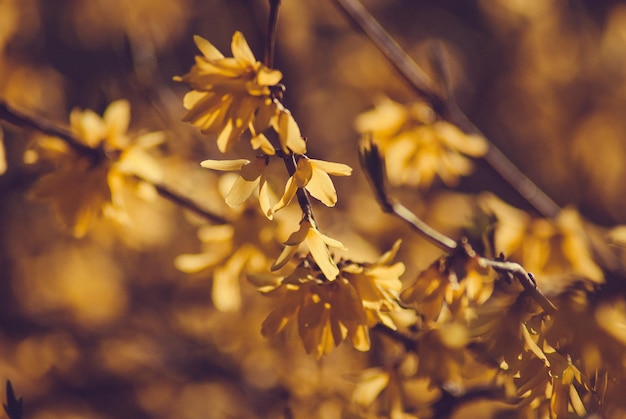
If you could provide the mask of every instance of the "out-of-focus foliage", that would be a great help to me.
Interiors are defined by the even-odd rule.
[[[275,64],[262,64],[268,6],[265,0],[188,0],[84,1],[0,0],[0,99],[28,113],[68,126],[79,145],[7,123],[0,111],[0,244],[0,383],[10,379],[30,418],[275,418],[582,417],[593,414],[616,419],[626,413],[626,287],[626,182],[626,124],[622,115],[626,102],[626,7],[619,1],[581,2],[501,0],[416,2],[368,0],[363,2],[420,65],[429,68],[429,42],[439,39],[449,63],[449,88],[470,119],[564,209],[552,220],[540,216],[480,158],[489,152],[486,138],[464,133],[406,86],[367,38],[358,32],[331,2],[281,0]],[[431,226],[456,239],[467,237],[474,251],[445,254],[381,211],[358,166],[357,144],[361,135],[371,136],[383,152],[393,193]],[[488,265],[485,260],[518,261],[559,309],[548,314],[514,276]],[[212,215],[207,218],[165,192],[171,189]]]

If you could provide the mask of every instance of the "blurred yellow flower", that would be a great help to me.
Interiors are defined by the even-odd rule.
[[[327,279],[331,281],[337,277],[339,270],[330,253],[328,246],[344,250],[347,250],[342,243],[323,234],[319,230],[309,219],[305,219],[300,222],[299,230],[291,234],[289,238],[284,243],[285,247],[283,251],[271,267],[273,271],[279,269],[288,263],[295,254],[302,242],[306,244],[313,259]]]
[[[273,219],[273,211],[270,202],[270,194],[268,185],[265,176],[265,170],[269,162],[267,158],[257,158],[253,163],[246,159],[230,160],[205,160],[201,162],[201,166],[210,169],[224,171],[233,171],[238,170],[240,175],[235,181],[230,191],[226,196],[226,203],[230,206],[234,207],[238,206],[247,200],[258,186],[259,200],[260,206],[263,212],[268,219]]]
[[[273,208],[273,212],[276,212],[288,205],[296,194],[297,190],[304,187],[311,195],[326,205],[330,207],[334,206],[337,201],[337,193],[331,180],[329,174],[337,176],[349,176],[352,172],[352,168],[344,164],[312,159],[303,156],[298,160],[296,171],[288,180],[285,187],[285,191],[279,202]]]
[[[30,191],[30,196],[35,199],[50,201],[64,224],[72,228],[75,236],[83,236],[94,218],[108,208],[112,210],[114,214],[124,216],[123,188],[135,175],[152,182],[158,182],[161,178],[161,169],[146,150],[163,142],[165,136],[160,131],[132,137],[127,132],[130,119],[130,104],[125,100],[118,100],[110,104],[101,117],[91,110],[72,110],[70,117],[71,130],[83,149],[75,147],[60,139],[51,137],[43,137],[38,140],[34,149],[28,150],[24,160],[29,162],[44,161],[51,163],[55,166],[55,170],[42,176]]]
[[[245,214],[233,224],[209,226],[205,226],[199,229],[198,236],[203,246],[202,252],[195,254],[181,254],[174,261],[176,268],[186,273],[211,273],[212,281],[211,297],[215,308],[223,312],[232,312],[240,310],[242,303],[240,280],[247,274],[266,272],[269,261],[261,247],[258,238],[250,234],[253,231],[258,231],[260,221],[265,220],[263,217]]]
[[[307,353],[314,353],[318,358],[329,353],[333,346],[348,338],[357,350],[366,351],[370,349],[369,328],[381,323],[393,329],[397,328],[389,314],[401,310],[396,298],[402,284],[399,277],[405,270],[403,263],[398,263],[388,266],[397,251],[399,241],[391,251],[372,264],[363,264],[347,262],[340,264],[341,270],[333,281],[327,280],[309,259],[305,259],[290,275],[260,289],[269,295],[281,299],[263,323],[262,332],[265,336],[274,336],[281,332],[289,323],[297,319],[298,331]]]
[[[472,315],[467,309],[483,304],[492,294],[497,273],[489,267],[483,265],[478,257],[461,254],[455,254],[438,260],[420,274],[416,280],[400,294],[402,301],[414,307],[418,313],[422,314],[427,321],[437,321],[445,306],[456,318],[465,320]]]
[[[573,281],[583,280],[593,284],[600,284],[604,282],[604,274],[593,259],[588,238],[584,228],[583,220],[578,212],[573,208],[564,208],[555,219],[534,218],[520,210],[510,206],[491,194],[485,194],[479,199],[484,211],[495,215],[497,221],[495,227],[495,252],[502,252],[508,259],[520,263],[527,271],[532,272],[540,283],[540,288],[546,293],[557,293]]]
[[[216,134],[219,151],[225,152],[230,149],[244,132],[249,129],[254,137],[271,127],[277,132],[284,153],[291,151],[304,155],[307,146],[301,136],[299,128],[291,114],[272,94],[271,87],[277,85],[283,76],[281,72],[267,67],[256,60],[242,33],[238,32],[233,35],[231,46],[233,57],[228,59],[208,41],[198,36],[193,38],[203,56],[196,56],[196,63],[187,74],[173,78],[177,81],[187,82],[193,90],[185,95],[184,107],[188,110],[182,121],[190,122],[205,134]]]
[[[480,157],[486,153],[488,145],[483,137],[464,133],[456,126],[446,121],[437,119],[432,109],[420,102],[405,106],[384,97],[376,104],[375,108],[360,115],[356,120],[356,128],[363,135],[371,135],[374,142],[378,144],[385,158],[388,178],[392,184],[399,185],[405,184],[423,188],[429,188],[437,176],[447,185],[455,185],[461,176],[467,176],[473,171],[473,165],[470,157]]]

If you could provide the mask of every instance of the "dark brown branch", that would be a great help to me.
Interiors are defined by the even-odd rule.
[[[276,32],[277,26],[278,16],[281,0],[269,0],[270,9],[269,14],[268,23],[268,27],[266,37],[265,51],[264,64],[271,69],[274,65],[274,57],[276,38]]]
[[[380,333],[401,344],[404,346],[405,350],[410,351],[416,351],[417,349],[418,341],[385,325],[379,322],[373,329],[375,331]]]
[[[44,134],[60,138],[70,145],[75,150],[84,155],[92,157],[97,160],[100,156],[100,152],[84,144],[74,136],[70,130],[47,119],[28,114],[22,111],[20,111],[9,105],[4,100],[0,99],[0,119],[19,127],[24,127],[34,129]]]
[[[456,249],[457,245],[455,241],[433,229],[408,209],[400,203],[389,198],[386,192],[385,169],[384,161],[378,150],[377,145],[370,141],[369,143],[362,146],[359,153],[361,164],[374,191],[377,199],[384,212],[391,213],[405,222],[415,231],[427,240],[444,251],[450,253]]]
[[[427,101],[439,108],[439,104],[443,104],[442,97],[432,89],[432,82],[428,76],[405,52],[367,10],[358,0],[335,0],[346,14],[370,39],[395,67],[420,96],[424,97]]]
[[[4,410],[10,419],[22,419],[23,397],[16,398],[11,382],[7,379],[6,386],[6,403],[3,404]]]
[[[485,136],[465,115],[459,108],[450,94],[440,94],[433,86],[432,82],[425,73],[414,61],[394,40],[358,0],[335,0],[350,19],[354,21],[395,67],[406,81],[410,84],[418,95],[423,97],[438,114],[456,125],[465,132],[480,135],[489,141],[489,148],[483,159],[516,191],[541,214],[548,218],[553,218],[561,211],[560,207],[525,175],[494,145]],[[436,71],[441,71],[436,65],[444,65],[443,60],[434,62]],[[440,74],[443,83],[447,83],[445,74]]]
[[[549,300],[537,286],[536,282],[531,274],[526,271],[522,266],[514,262],[493,260],[481,257],[480,261],[486,265],[491,267],[497,271],[512,274],[520,283],[524,288],[542,308],[547,314],[554,314],[557,310],[556,306]]]
[[[4,101],[0,99],[0,119],[22,128],[33,129],[42,133],[62,139],[64,141],[80,154],[96,159],[102,158],[101,150],[91,148],[84,144],[67,128],[52,122],[42,117],[30,115],[24,112],[15,110]],[[155,187],[160,196],[203,217],[207,218],[211,222],[223,224],[228,223],[228,220],[221,216],[214,214],[207,210],[202,208],[190,199],[181,195],[162,184],[158,184],[135,175],[137,179],[150,184]]]
[[[361,164],[383,210],[394,215],[404,221],[415,231],[430,242],[441,249],[450,254],[458,250],[463,252],[469,256],[475,256],[474,250],[463,240],[460,247],[457,242],[432,228],[428,225],[402,204],[391,199],[386,192],[385,167],[384,160],[380,154],[376,145],[371,142],[362,146],[360,150],[360,156]],[[558,311],[554,305],[538,288],[531,274],[527,272],[521,265],[513,262],[493,260],[481,256],[480,261],[485,265],[491,267],[497,271],[509,273],[515,277],[525,289],[543,309],[546,313],[550,314]]]

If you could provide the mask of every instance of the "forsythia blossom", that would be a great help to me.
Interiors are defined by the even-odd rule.
[[[196,57],[196,62],[188,74],[174,79],[188,83],[193,90],[185,95],[184,106],[188,111],[182,119],[198,127],[204,134],[216,134],[218,149],[223,152],[229,150],[247,129],[253,134],[253,143],[259,141],[259,134],[271,127],[277,132],[282,149],[286,154],[290,150],[299,154],[306,153],[306,145],[301,136],[299,128],[291,114],[272,94],[271,87],[277,85],[282,77],[282,72],[267,67],[256,59],[241,32],[236,32],[233,37],[231,46],[233,57],[228,59],[208,41],[198,36],[193,39],[203,55]],[[268,150],[267,141],[263,141],[263,150]]]
[[[408,106],[404,106],[385,97],[371,110],[360,115],[356,121],[357,130],[364,135],[371,135],[374,142],[379,145],[387,163],[387,175],[393,184],[406,184],[419,187],[428,188],[437,176],[447,185],[455,185],[459,177],[470,174],[473,167],[472,162],[468,157],[480,157],[487,152],[487,143],[483,137],[465,134],[456,126],[446,121],[438,119],[432,109],[422,102]]]
[[[541,281],[541,288],[546,292],[558,290],[566,285],[572,280],[583,279],[590,283],[600,284],[604,282],[604,274],[592,257],[589,241],[585,232],[582,218],[574,208],[564,208],[554,220],[534,218],[522,211],[510,206],[491,194],[486,194],[481,197],[480,202],[484,210],[495,215],[497,222],[495,228],[495,251],[504,253],[508,259],[518,262],[537,277]]]
[[[271,220],[273,212],[270,203],[270,195],[267,182],[265,176],[265,170],[269,162],[267,158],[259,158],[252,162],[246,159],[230,160],[205,160],[201,162],[201,166],[206,168],[223,171],[232,171],[239,170],[240,176],[237,178],[226,197],[226,203],[230,206],[235,207],[241,204],[250,197],[257,187],[259,192],[259,203],[264,214]]]
[[[269,285],[262,287],[261,291],[279,299],[274,309],[263,322],[262,333],[267,336],[276,336],[291,322],[297,323],[298,332],[307,353],[314,353],[318,358],[329,353],[333,347],[348,338],[357,350],[366,351],[370,349],[369,328],[381,322],[395,330],[395,325],[389,314],[400,309],[396,299],[402,285],[399,278],[404,272],[404,266],[401,262],[389,266],[399,247],[399,242],[374,264],[362,264],[347,262],[340,264],[340,270],[335,280],[329,281],[323,277],[315,266],[307,258],[289,275]]]
[[[298,249],[301,243],[306,244],[313,259],[328,280],[334,280],[339,272],[339,270],[330,253],[328,246],[344,250],[346,250],[342,243],[323,234],[319,230],[316,225],[312,224],[310,220],[306,219],[300,223],[300,229],[295,232],[284,242],[285,246],[284,250],[272,266],[272,270],[276,270],[282,267],[291,259]]]
[[[330,207],[334,206],[337,201],[337,193],[331,180],[329,174],[337,176],[349,176],[353,170],[350,167],[344,164],[330,162],[312,159],[303,156],[298,160],[295,173],[291,176],[287,182],[283,196],[280,200],[273,208],[273,212],[276,212],[290,203],[299,188],[304,188],[314,197],[326,205]]]
[[[152,182],[158,182],[161,177],[161,170],[154,160],[146,153],[147,149],[163,142],[164,137],[162,132],[149,133],[134,137],[129,136],[127,132],[130,119],[130,106],[126,100],[119,100],[110,104],[101,117],[92,111],[74,109],[70,116],[71,130],[83,149],[77,148],[58,138],[46,137],[39,139],[34,149],[29,150],[25,156],[27,162],[45,161],[56,165],[55,170],[41,177],[30,192],[30,196],[36,199],[51,201],[62,221],[68,226],[72,227],[74,235],[81,236],[85,234],[92,220],[106,208],[111,208],[123,214],[124,206],[122,195],[124,185],[135,175]]]

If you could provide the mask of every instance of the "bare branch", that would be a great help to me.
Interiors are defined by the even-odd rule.
[[[514,262],[493,260],[481,257],[480,261],[486,265],[492,267],[495,271],[510,273],[517,279],[524,288],[542,308],[547,314],[552,314],[558,311],[556,307],[537,286],[536,282],[533,276],[529,273],[519,264]]]
[[[438,93],[429,77],[401,47],[394,40],[358,0],[335,0],[346,14],[351,18],[389,60],[419,96],[423,97],[438,114],[456,125],[467,133],[479,134],[489,142],[489,148],[483,158],[503,179],[542,215],[548,218],[553,218],[560,212],[561,208],[512,163],[467,117],[458,107],[451,94],[442,95]],[[440,71],[444,70],[442,62],[438,62],[435,54],[435,70]],[[445,90],[447,74],[439,74]],[[441,68],[436,68],[441,64]]]
[[[360,159],[362,167],[367,175],[369,181],[375,192],[376,197],[384,212],[391,213],[405,222],[415,231],[434,245],[448,253],[456,249],[457,245],[454,240],[440,233],[429,226],[402,204],[389,198],[386,193],[385,168],[384,160],[380,154],[377,145],[370,141],[368,144],[364,144],[360,150]]]

